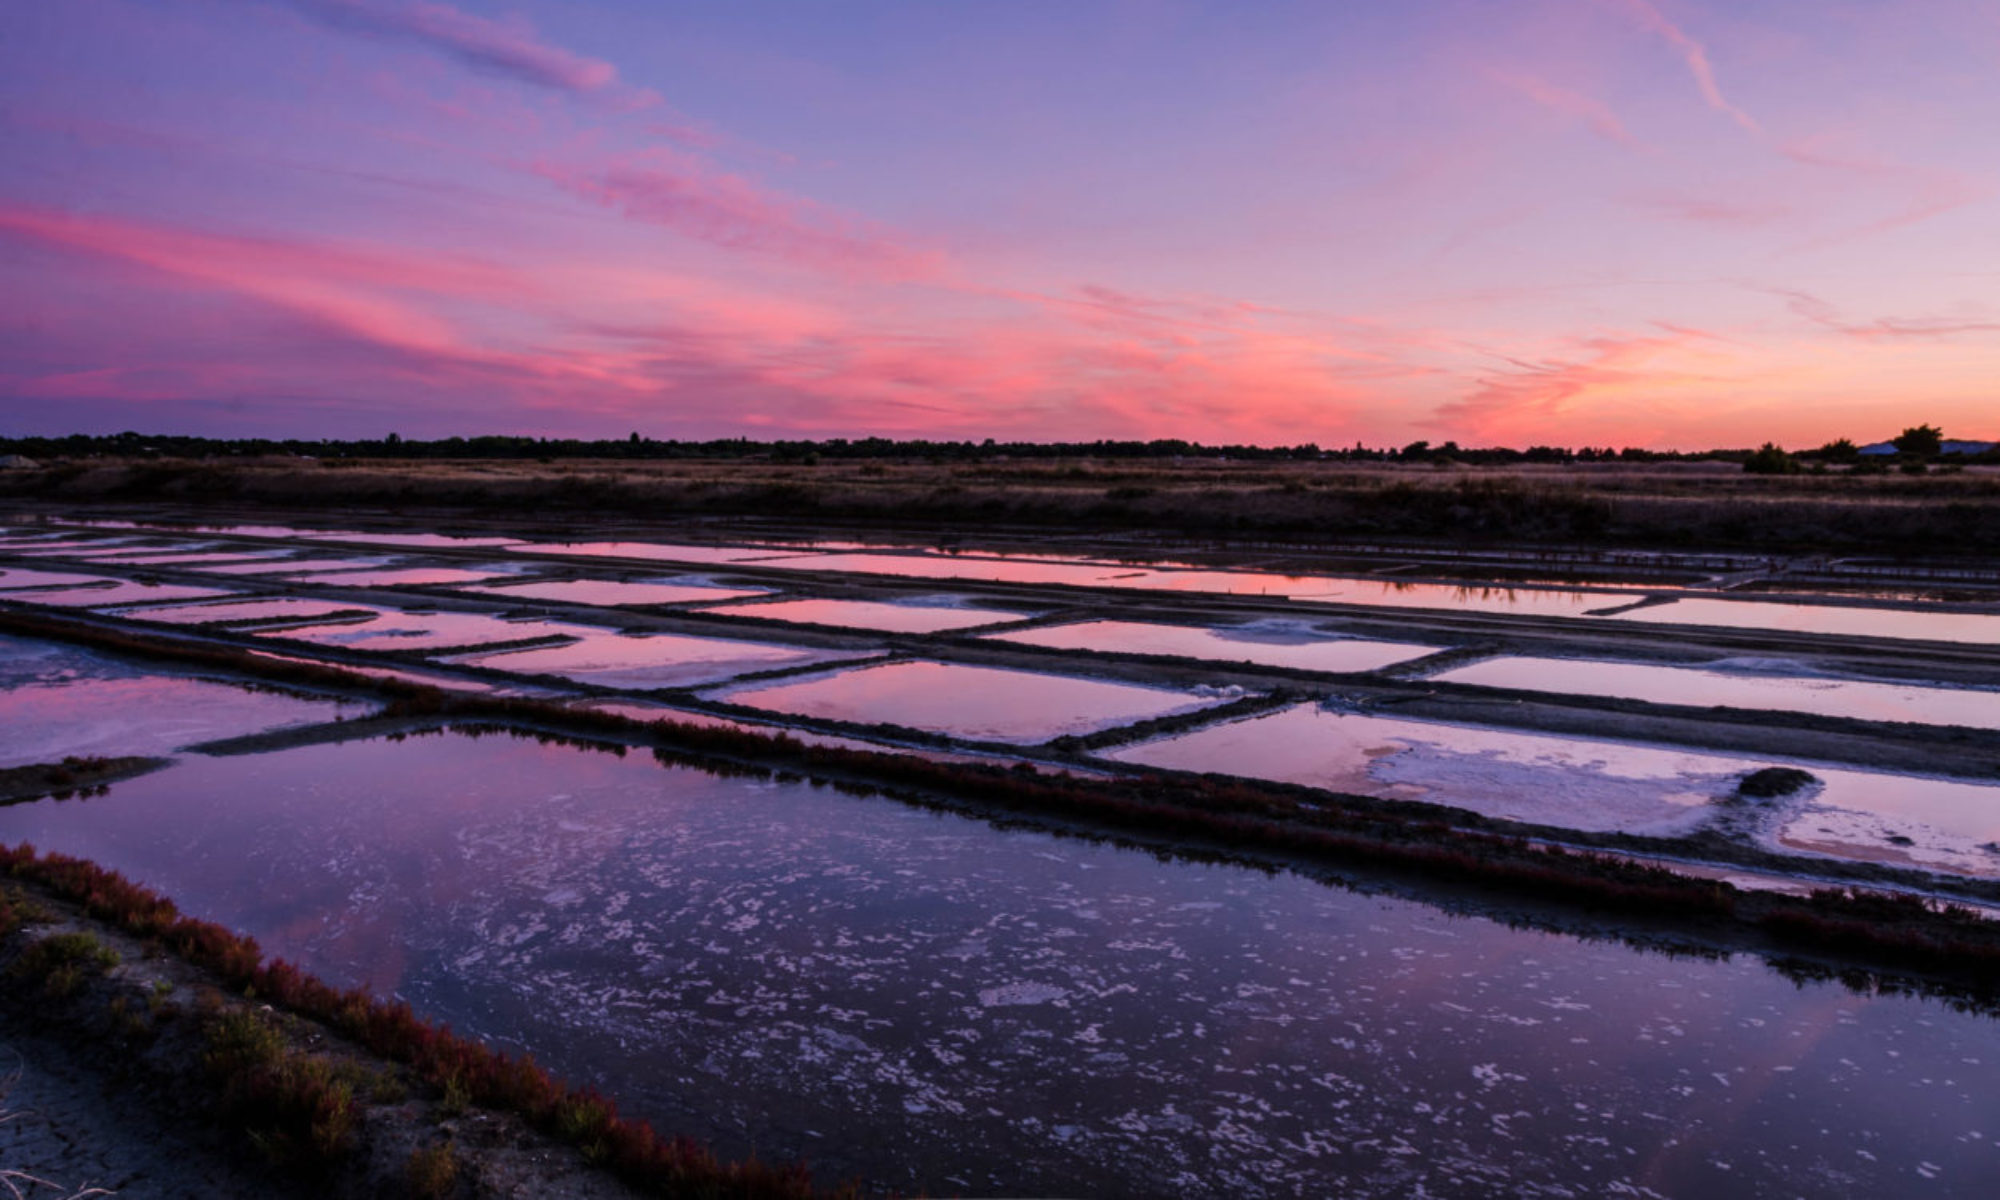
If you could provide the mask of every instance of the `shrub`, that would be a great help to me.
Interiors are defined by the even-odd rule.
[[[24,981],[40,981],[44,995],[53,998],[65,997],[74,993],[88,977],[99,975],[119,963],[118,956],[90,933],[70,932],[50,936],[35,943],[22,953],[9,970],[10,977]]]
[[[1792,456],[1773,443],[1767,442],[1744,462],[1745,473],[1765,475],[1785,475],[1799,473],[1802,468]]]
[[[1769,767],[1748,773],[1737,785],[1737,795],[1754,798],[1771,798],[1791,794],[1819,780],[1804,770],[1785,767]]]
[[[410,1194],[420,1200],[443,1200],[455,1191],[458,1179],[459,1165],[453,1144],[448,1142],[422,1147],[413,1151],[405,1167],[405,1182]]]

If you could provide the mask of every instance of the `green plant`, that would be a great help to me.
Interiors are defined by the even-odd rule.
[[[44,995],[52,999],[66,997],[76,992],[88,976],[100,975],[118,963],[118,955],[89,933],[71,932],[49,936],[33,944],[21,954],[9,971],[11,977],[25,981],[40,981]]]

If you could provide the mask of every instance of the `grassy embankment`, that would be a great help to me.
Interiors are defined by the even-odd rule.
[[[322,511],[329,506],[421,507],[481,517],[534,512],[646,521],[682,516],[748,516],[968,529],[999,526],[1076,531],[1171,530],[1178,534],[1313,539],[1407,537],[1600,545],[1947,553],[2000,552],[2000,475],[1982,468],[1920,476],[1748,475],[1726,464],[1574,464],[1566,466],[1448,467],[1337,464],[1060,460],[923,463],[846,460],[817,465],[732,461],[596,462],[305,460],[84,460],[0,475],[0,495],[64,502],[141,502]]]
[[[188,666],[231,671],[310,686],[369,691],[393,697],[391,715],[442,722],[486,723],[567,737],[649,745],[665,761],[829,781],[847,790],[921,803],[966,805],[1176,845],[1176,849],[1279,857],[1367,873],[1403,875],[1591,916],[1618,912],[1639,923],[1672,924],[1691,939],[1750,945],[1772,956],[1801,955],[1930,985],[1989,1004],[2000,1002],[2000,926],[1957,906],[1831,887],[1803,897],[1745,890],[1632,862],[1617,855],[1555,849],[1502,833],[1453,825],[1433,814],[1400,811],[1364,797],[1344,798],[1239,780],[1150,777],[1133,780],[1106,780],[929,760],[915,755],[807,745],[787,736],[568,708],[541,700],[455,694],[403,681],[374,679],[332,666],[272,660],[229,648],[163,643],[58,617],[0,612],[0,631],[63,638]]]
[[[0,846],[0,963],[4,963],[4,999],[32,1022],[88,1032],[142,1064],[174,1079],[190,1119],[208,1119],[240,1132],[275,1170],[321,1187],[345,1170],[364,1148],[368,1109],[401,1104],[411,1086],[426,1090],[430,1119],[447,1120],[473,1108],[514,1117],[645,1195],[805,1199],[822,1193],[804,1167],[721,1161],[695,1141],[658,1135],[648,1124],[620,1117],[613,1102],[593,1089],[566,1086],[528,1058],[515,1059],[416,1017],[406,1004],[379,999],[360,989],[338,990],[282,960],[266,959],[256,941],[180,913],[171,901],[91,863],[26,847]],[[149,994],[102,983],[121,957],[86,927],[36,935],[27,927],[58,921],[57,904],[143,944],[145,957],[171,956],[209,979],[192,1014],[168,998],[176,989],[162,980]],[[421,1132],[391,1183],[348,1181],[343,1194],[461,1195],[455,1147]],[[142,1059],[169,1033],[178,1052]],[[329,1033],[349,1044],[347,1050],[330,1044]]]

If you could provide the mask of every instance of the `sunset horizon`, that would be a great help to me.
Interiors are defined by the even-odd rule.
[[[2000,438],[1991,383],[2000,376],[2000,273],[1982,269],[2000,242],[1989,122],[2000,73],[2000,16],[1978,3],[1755,9],[1685,0],[1566,0],[1528,5],[983,7],[880,3],[816,7],[406,0],[76,0],[10,11],[0,49],[0,225],[0,437],[146,434],[291,439],[467,436],[1086,441],[1177,439],[1213,445],[1627,446],[1659,451],[1876,441],[1925,422],[1956,438]]]

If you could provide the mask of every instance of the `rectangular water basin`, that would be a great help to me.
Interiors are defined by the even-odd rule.
[[[268,597],[252,599],[180,605],[136,610],[129,614],[136,619],[172,624],[189,624],[281,620],[305,621],[344,612],[355,612],[364,606],[334,601],[291,597]]]
[[[1892,774],[1799,764],[1822,782],[1777,808],[1759,839],[1774,847],[1849,859],[1910,865],[1943,872],[1986,877],[2000,876],[2000,782],[1975,782],[1927,776]]]
[[[864,724],[885,723],[975,740],[1030,744],[1210,707],[1223,698],[1210,691],[1182,691],[1053,674],[929,661],[906,661],[857,668],[837,673],[751,685],[713,695],[716,699],[771,711]]]
[[[987,635],[990,639],[1059,649],[1184,657],[1336,673],[1366,672],[1438,652],[1441,647],[1408,643],[1345,638],[1322,633],[1303,621],[1271,620],[1245,625],[1211,628],[1103,620]]]
[[[78,587],[96,585],[115,586],[120,580],[106,576],[10,567],[0,568],[0,592],[34,588]],[[24,595],[8,598],[27,599],[32,598]]]
[[[521,598],[607,607],[651,605],[725,600],[768,594],[760,589],[729,588],[714,584],[672,580],[631,580],[573,579],[466,587],[463,591],[505,599]]]
[[[1768,674],[1756,669],[1770,665],[1757,659],[1737,667],[1726,662],[1703,668],[1535,657],[1500,657],[1434,675],[1440,681],[1563,694],[1602,696],[1665,704],[1730,707],[1895,722],[1906,722],[2000,729],[2000,692],[1803,675]]]
[[[278,574],[289,572],[313,572],[352,569],[358,570],[381,566],[391,560],[374,556],[373,558],[296,558],[288,559],[272,558],[268,560],[205,566],[196,568],[204,573],[229,575]]]
[[[190,585],[148,583],[133,581],[117,581],[110,587],[88,586],[52,591],[32,591],[13,594],[10,598],[34,604],[61,607],[99,607],[111,605],[132,605],[225,596],[233,594],[223,589]]]
[[[156,552],[133,555],[117,555],[98,558],[95,562],[120,566],[206,566],[216,564],[234,564],[264,561],[291,553],[287,551],[208,550],[198,551]]]
[[[1617,614],[1615,618],[1647,623],[1757,629],[1840,636],[1944,641],[2000,645],[2000,614],[1991,614],[1729,600],[1694,597]]]
[[[360,604],[342,604],[342,608],[362,610],[374,614],[369,619],[322,625],[290,626],[280,629],[255,631],[260,635],[321,645],[370,650],[422,650],[477,646],[481,644],[521,641],[535,638],[596,636],[602,632],[592,627],[546,620],[507,620],[493,614],[442,611],[417,613]]]
[[[54,762],[71,755],[111,757],[166,754],[192,744],[286,727],[361,715],[373,706],[360,702],[309,698],[202,679],[154,674],[127,663],[62,644],[0,635],[0,768]]]
[[[1122,763],[1264,779],[1392,800],[1416,800],[1466,809],[1487,816],[1575,830],[1677,836],[1712,827],[1760,844],[1867,861],[1892,861],[1980,877],[2000,874],[2000,801],[2000,785],[1862,770],[1798,760],[1740,757],[1650,745],[1337,712],[1305,705],[1113,750],[1103,757]],[[1749,772],[1772,766],[1802,769],[1819,781],[1792,796],[1757,802],[1737,795],[1737,785]]]
[[[1309,597],[1324,602],[1400,609],[1411,608],[1526,616],[1575,617],[1597,609],[1613,608],[1643,600],[1645,594],[1542,589],[1485,584],[1401,583],[1383,580],[1341,580],[1333,593]]]
[[[958,580],[1035,584],[1104,585],[1119,577],[1135,577],[1151,574],[1115,564],[1063,562],[1056,563],[916,554],[846,553],[799,556],[759,565],[789,570],[841,572],[925,579]]]
[[[1739,778],[1757,765],[1732,758],[1646,746],[1330,711],[1311,703],[1106,752],[1105,758],[1123,763],[1273,780],[1386,799],[1419,800],[1462,808],[1493,817],[1584,830],[1660,834],[1690,833],[1707,820],[1711,803],[1732,793]]]
[[[510,552],[546,555],[619,558],[698,564],[719,564],[749,561],[770,556],[781,552],[767,547],[755,547],[615,541],[575,543],[530,543],[507,546]]]
[[[715,613],[790,622],[903,633],[933,633],[1021,619],[1028,614],[967,605],[955,597],[937,597],[934,602],[885,602],[814,598],[722,606],[708,610]]]
[[[383,570],[342,571],[284,575],[277,578],[285,582],[323,586],[327,585],[353,587],[438,586],[483,581],[501,576],[505,572],[462,568],[430,567],[411,567]]]
[[[38,557],[42,556],[84,558],[133,552],[141,538],[120,538],[46,541],[7,547],[7,553]]]
[[[553,675],[583,683],[636,690],[680,687],[715,682],[753,671],[840,661],[863,656],[866,652],[828,650],[728,639],[674,634],[636,635],[594,630],[576,642],[565,646],[516,651],[458,659],[466,664],[510,672]]]
[[[522,539],[506,536],[460,535],[433,533],[377,533],[350,530],[330,531],[313,530],[296,533],[300,539],[312,541],[345,541],[376,545],[422,548],[480,548],[519,545]]]

